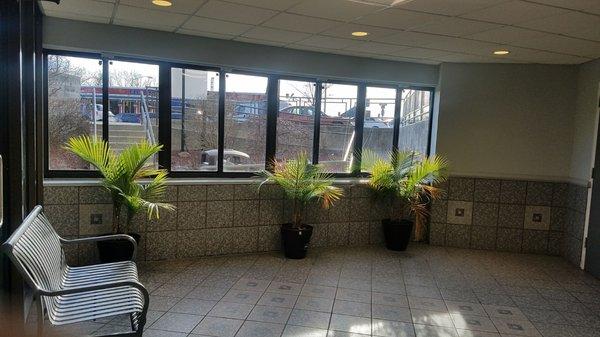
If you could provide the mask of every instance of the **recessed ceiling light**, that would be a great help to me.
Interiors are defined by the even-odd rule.
[[[506,55],[510,53],[510,51],[506,50],[497,50],[492,53],[495,55]]]
[[[169,0],[152,0],[152,3],[155,5],[163,7],[167,7],[172,6],[172,2]]]
[[[357,37],[363,37],[369,35],[369,33],[368,32],[358,31],[354,31],[356,32],[352,32],[351,35]]]

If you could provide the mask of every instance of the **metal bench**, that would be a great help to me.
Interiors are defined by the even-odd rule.
[[[134,259],[137,246],[135,241],[132,237],[122,234],[67,240],[58,235],[42,212],[42,206],[36,206],[20,226],[2,246],[2,250],[7,254],[32,290],[39,310],[37,333],[42,337],[46,314],[51,325],[63,325],[119,315],[129,315],[131,323],[131,331],[107,335],[108,336],[142,336],[149,302],[148,292],[138,280],[137,268]],[[134,246],[132,260],[102,264],[74,267],[67,265],[63,246],[103,240],[129,240]]]

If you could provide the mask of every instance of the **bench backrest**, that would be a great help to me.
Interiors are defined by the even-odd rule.
[[[42,206],[37,205],[18,228],[2,246],[2,250],[8,255],[12,262],[17,267],[27,283],[35,290],[40,289],[52,291],[61,289],[62,276],[66,267],[65,255],[61,245],[59,236],[42,212]]]

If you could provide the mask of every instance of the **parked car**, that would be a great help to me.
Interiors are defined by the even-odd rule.
[[[102,104],[95,104],[95,106],[94,117],[90,116],[90,120],[102,121],[103,117],[103,108]],[[109,122],[114,122],[116,121],[115,116],[109,109],[108,114],[108,118]]]
[[[116,114],[115,118],[117,122],[126,123],[141,123],[141,120],[140,115],[133,113],[121,113],[117,115]]]
[[[224,156],[224,166],[235,166],[240,165],[247,164],[250,157],[249,155],[243,152],[231,149],[224,149],[223,158]],[[218,149],[212,149],[201,152],[201,161],[202,165],[209,166],[216,166],[218,158]]]
[[[312,118],[315,114],[315,109],[311,106],[291,106],[284,108],[279,111],[279,119],[289,120],[308,123],[312,122]],[[329,116],[321,111],[321,115],[320,119],[321,125],[341,125],[348,124],[348,120],[343,118]]]
[[[365,117],[364,122],[364,128],[393,128],[393,123],[388,121],[383,120],[382,118],[374,117]],[[353,107],[346,111],[347,112],[342,113],[340,117],[349,118],[354,120],[356,113],[356,107]]]

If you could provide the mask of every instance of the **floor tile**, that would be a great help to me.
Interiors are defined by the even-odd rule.
[[[249,320],[256,321],[274,323],[286,323],[287,320],[291,312],[291,309],[287,308],[268,306],[262,306],[257,305],[253,309],[247,319]]]
[[[349,289],[338,288],[335,298],[338,300],[343,300],[350,301],[367,303],[371,303],[371,291],[363,291],[359,290]]]
[[[480,331],[497,333],[498,332],[494,324],[489,318],[481,316],[466,315],[460,314],[451,314],[454,324],[457,329],[462,329]]]
[[[244,290],[255,291],[259,291],[261,292],[266,290],[269,285],[270,281],[257,279],[243,278],[237,282],[233,285],[233,289]]]
[[[498,333],[486,332],[469,330],[459,329],[457,329],[459,337],[500,337],[502,336]],[[511,337],[506,335],[505,335],[505,337]]]
[[[293,295],[299,295],[302,288],[302,284],[287,282],[271,282],[271,283],[267,289],[267,292],[279,293]]]
[[[279,337],[282,333],[284,328],[283,324],[268,323],[264,322],[245,321],[242,325],[239,330],[235,336],[238,337]]]
[[[160,330],[150,329],[145,329],[143,333],[143,337],[184,337],[189,336],[185,333],[177,332]]]
[[[363,334],[371,334],[371,319],[367,318],[336,314],[332,314],[330,325],[329,329],[331,330]]]
[[[454,327],[452,319],[447,312],[440,312],[436,311],[415,309],[411,309],[412,318],[414,323],[417,324],[432,325],[446,327]]]
[[[372,324],[372,332],[373,336],[394,337],[415,337],[415,332],[414,327],[412,323],[400,322],[383,320],[373,319]]]
[[[189,314],[202,315],[206,315],[212,308],[217,302],[215,301],[199,300],[201,299],[184,298],[168,311],[172,312]]]
[[[363,334],[347,332],[331,330],[329,330],[327,336],[328,337],[368,337],[373,336],[370,334]]]
[[[408,296],[428,298],[438,299],[442,299],[441,293],[437,287],[418,286],[414,285],[407,285],[406,288],[406,292]]]
[[[455,328],[435,326],[416,324],[414,326],[417,337],[459,337]]]
[[[474,303],[467,302],[451,301],[446,301],[446,304],[451,315],[452,314],[474,315],[483,316],[488,316],[488,315],[482,305]]]
[[[371,303],[364,303],[348,301],[339,300],[335,300],[333,308],[333,313],[354,316],[367,317],[371,317]]]
[[[193,285],[187,285],[175,283],[166,283],[153,291],[152,294],[158,296],[162,296],[175,297],[182,298],[192,291],[194,287]]]
[[[228,318],[241,319],[245,319],[251,311],[254,305],[240,303],[228,302],[222,301],[218,302],[208,314],[208,316],[221,317]]]
[[[257,304],[260,305],[267,305],[281,307],[289,308],[293,308],[297,299],[298,295],[292,295],[279,293],[275,293],[265,292],[260,299]]]
[[[176,303],[180,301],[180,298],[162,296],[150,295],[149,310],[163,311],[167,311],[173,307]]]
[[[328,327],[331,314],[322,312],[306,310],[298,309],[294,309],[291,314],[288,320],[287,324],[310,327],[314,328],[327,329]]]
[[[372,294],[372,304],[379,304],[397,306],[408,307],[408,300],[406,295],[374,292]]]
[[[213,317],[207,316],[196,326],[192,332],[194,334],[210,336],[221,337],[233,337],[241,326],[244,321],[242,320],[226,318],[217,317]]]
[[[229,288],[207,287],[202,286],[198,286],[185,296],[187,298],[193,298],[206,300],[210,300],[219,301],[227,292]]]
[[[411,309],[431,310],[438,311],[448,311],[444,301],[435,299],[415,297],[408,297],[409,305]]]
[[[337,291],[335,287],[322,286],[319,285],[305,284],[301,291],[300,296],[305,296],[334,299]]]
[[[491,318],[498,331],[502,334],[507,334],[520,336],[541,337],[541,335],[532,323],[526,320],[518,320],[507,318],[495,317]]]
[[[318,311],[325,312],[331,312],[333,307],[334,299],[311,297],[299,296],[295,305],[294,308],[299,309]]]
[[[340,278],[339,282],[338,283],[338,288],[352,289],[357,290],[370,291],[371,289],[371,280],[360,279],[356,278]]]
[[[392,306],[377,304],[372,304],[372,317],[375,319],[380,319],[385,320],[405,322],[412,323],[412,318],[411,313],[409,308],[405,307],[396,306]]]
[[[490,317],[498,317],[510,319],[527,320],[527,318],[524,314],[519,308],[506,306],[486,305],[482,305]]]
[[[260,292],[243,290],[231,289],[226,294],[222,299],[223,301],[240,303],[251,304],[256,304],[262,295],[262,293]]]
[[[181,314],[177,313],[167,312],[162,316],[154,323],[149,327],[153,329],[169,331],[186,333],[190,333],[197,324],[202,320],[203,316],[186,314]]]
[[[320,329],[302,326],[286,325],[283,333],[282,337],[327,337],[328,330],[324,329]]]

